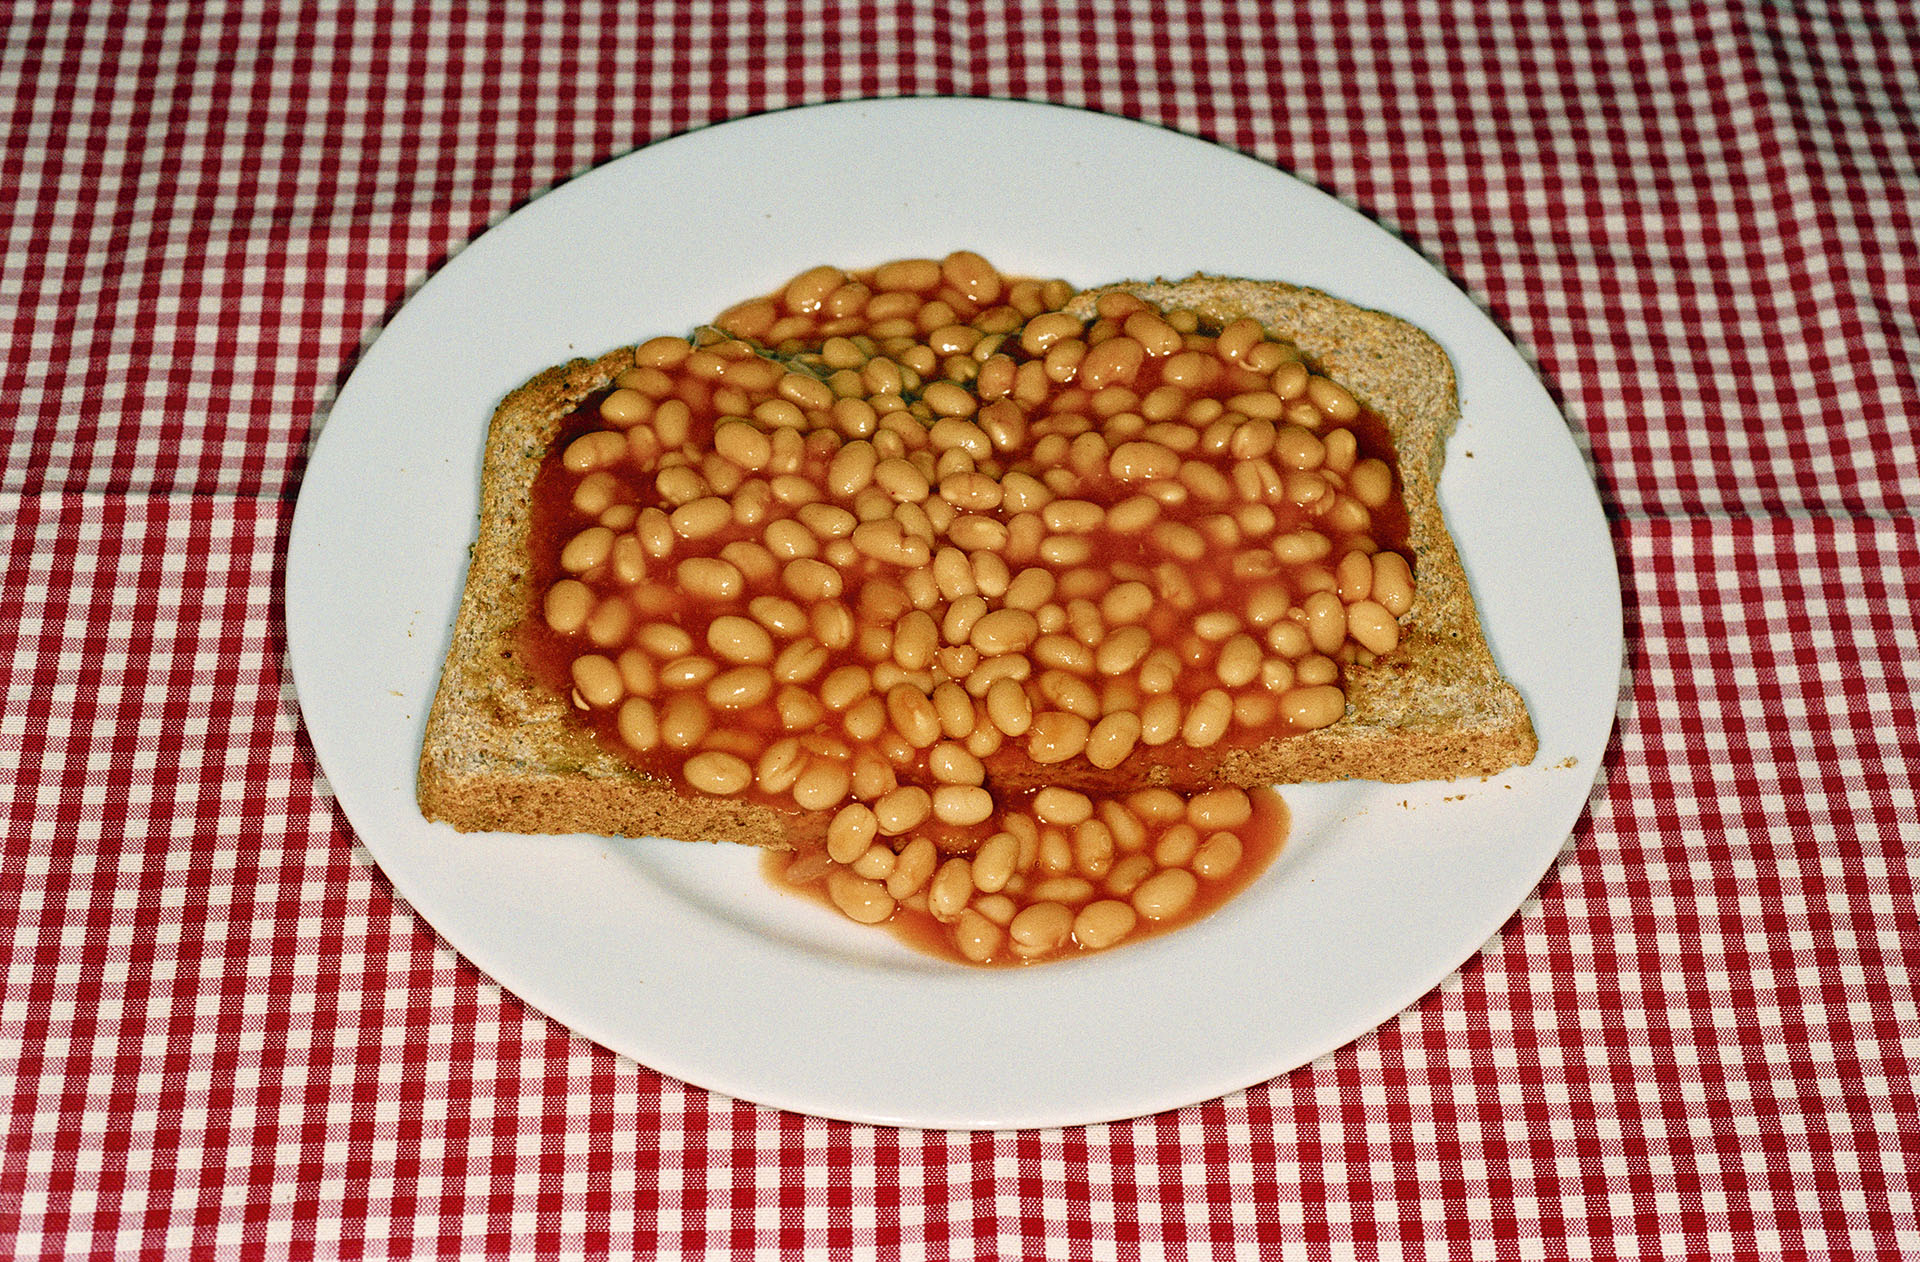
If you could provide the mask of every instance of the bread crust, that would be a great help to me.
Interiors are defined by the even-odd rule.
[[[1124,290],[1162,307],[1186,307],[1219,324],[1250,316],[1293,345],[1385,421],[1397,449],[1417,578],[1415,604],[1402,621],[1401,647],[1376,665],[1348,669],[1346,717],[1327,728],[1225,753],[1194,771],[1208,781],[1251,786],[1354,778],[1398,782],[1486,775],[1533,760],[1538,743],[1520,694],[1499,674],[1435,493],[1447,442],[1458,417],[1453,369],[1443,350],[1414,325],[1307,288],[1197,275],[1182,281],[1125,282],[1088,291],[1070,308],[1084,315],[1103,292]],[[571,704],[534,680],[516,658],[517,628],[535,605],[528,555],[533,484],[546,450],[578,405],[633,363],[632,347],[550,368],[507,396],[491,420],[483,461],[480,525],[443,675],[428,718],[418,773],[418,799],[424,815],[464,830],[661,836],[784,847],[818,842],[828,816],[679,791],[603,747],[575,718]],[[1034,767],[1034,784],[1063,770]]]

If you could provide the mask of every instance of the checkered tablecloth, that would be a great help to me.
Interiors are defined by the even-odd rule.
[[[1731,1257],[1918,1255],[1914,839],[1916,501],[1920,499],[1920,15],[1899,0],[1788,4],[1424,0],[1376,6],[761,4],[423,6],[369,3],[0,4],[0,351],[0,811],[0,1238],[21,1255],[602,1254],[1092,1258],[1150,1256]],[[1226,144],[1312,181],[1401,235],[1460,282],[1535,363],[1592,460],[1623,572],[1628,650],[1616,732],[1591,803],[1555,870],[1482,953],[1408,1012],[1312,1065],[1227,1098],[1132,1122],[1054,1132],[922,1133],[826,1123],[705,1094],[576,1038],[465,963],[395,895],[338,810],[299,723],[280,613],[288,535],[309,436],[383,322],[451,253],[546,187],[686,128],[794,103],[906,93],[1028,97],[1146,119]]]

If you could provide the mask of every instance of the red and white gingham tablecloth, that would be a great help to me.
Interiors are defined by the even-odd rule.
[[[0,445],[0,1239],[22,1256],[595,1255],[1033,1258],[1446,1256],[1484,1258],[1918,1256],[1914,839],[1920,385],[1920,14],[1899,0],[1791,4],[1408,0],[1380,5],[805,3],[700,2],[644,6],[136,3],[0,4]],[[1132,1122],[1047,1132],[921,1133],[827,1123],[708,1095],[589,1044],[501,991],[399,901],[340,813],[300,726],[280,609],[290,520],[310,436],[382,323],[454,251],[545,188],[658,137],[791,103],[906,93],[1027,97],[1145,119],[1226,144],[1308,179],[1386,225],[1456,278],[1534,362],[1593,462],[1624,578],[1628,650],[1616,730],[1593,798],[1553,872],[1481,954],[1405,1014],[1309,1066],[1231,1097]]]

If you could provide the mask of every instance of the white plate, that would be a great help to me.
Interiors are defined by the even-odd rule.
[[[393,885],[443,937],[509,990],[578,1033],[697,1086],[805,1113],[886,1124],[981,1128],[1094,1123],[1197,1102],[1279,1075],[1370,1030],[1425,994],[1498,931],[1557,857],[1589,794],[1611,726],[1621,664],[1619,582],[1596,492],[1562,418],[1521,357],[1473,303],[1419,256],[1366,219],[1295,179],[1222,148],[1146,125],[1062,108],[981,100],[913,99],[810,107],[737,121],[655,144],[560,186],[485,233],[429,280],[392,320],[343,388],[312,454],[293,525],[286,601],[292,670],[313,743],[341,807]],[[762,883],[753,854],[732,848],[583,837],[462,836],[424,821],[414,804],[414,762],[475,532],[479,455],[495,401],[545,365],[691,326],[819,261],[854,266],[967,247],[1006,269],[1084,282],[1205,271],[1306,283],[1421,324],[1456,360],[1464,413],[1441,490],[1500,662],[1530,700],[1542,745],[1535,765],[1477,784],[1292,788],[1295,832],[1281,858],[1253,888],[1198,927],[1084,961],[984,973],[932,960]]]

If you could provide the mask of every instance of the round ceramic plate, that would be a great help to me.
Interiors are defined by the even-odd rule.
[[[312,452],[293,526],[286,602],[292,669],[313,744],[342,809],[397,891],[449,942],[510,991],[581,1035],[698,1086],[805,1113],[883,1124],[975,1128],[1093,1123],[1173,1108],[1262,1082],[1343,1045],[1411,1005],[1474,953],[1523,902],[1562,849],[1598,774],[1620,680],[1621,623],[1617,572],[1595,489],[1562,418],[1519,354],[1470,300],[1419,256],[1362,216],[1299,181],[1229,150],[1146,125],[1069,109],[983,100],[911,99],[817,106],[745,119],[658,143],[559,186],[484,234],[433,276],[390,322],[341,391]],[[497,400],[546,365],[692,326],[820,261],[850,266],[977,249],[1006,271],[1091,283],[1202,271],[1307,284],[1420,324],[1456,361],[1463,413],[1440,490],[1498,659],[1530,703],[1542,745],[1535,764],[1482,782],[1393,786],[1353,783],[1286,790],[1296,821],[1286,850],[1252,889],[1198,926],[1085,960],[983,972],[929,958],[763,882],[755,854],[734,847],[579,836],[462,835],[423,820],[413,797],[416,756],[474,539],[483,433]],[[977,149],[1001,156],[965,171],[931,156]]]

